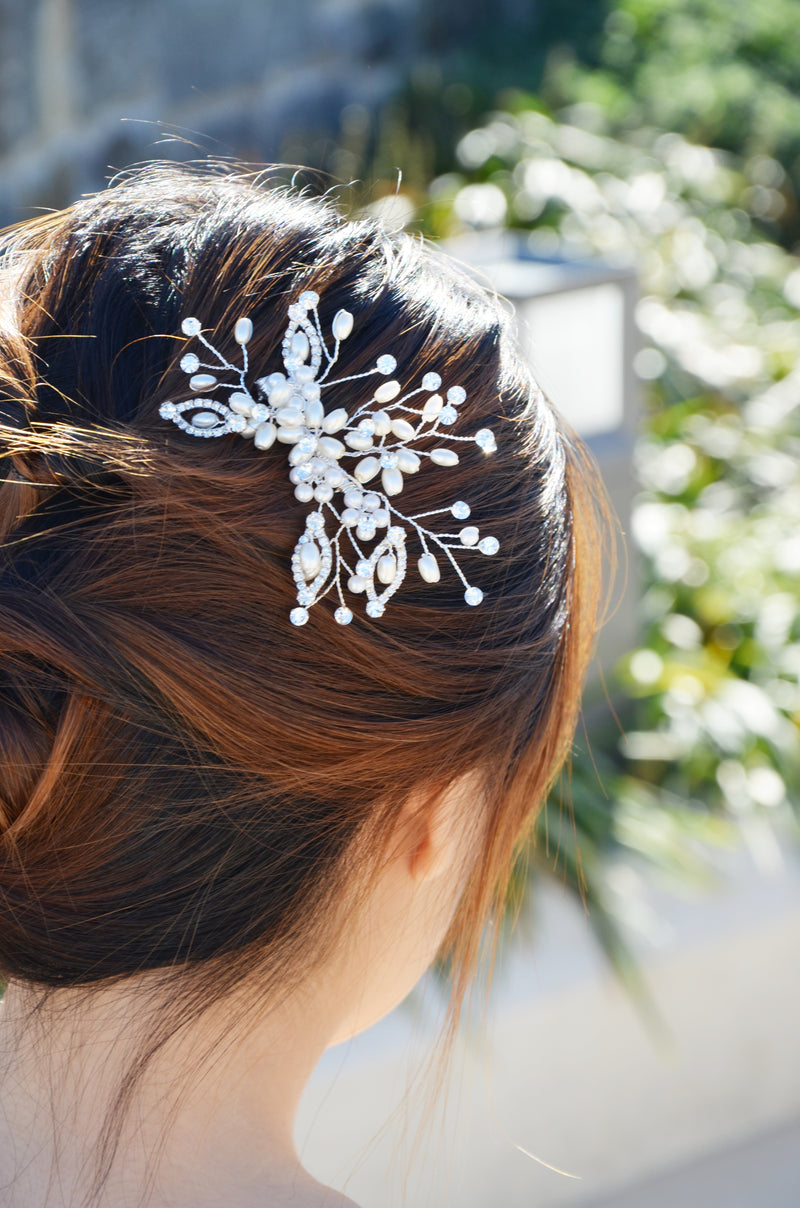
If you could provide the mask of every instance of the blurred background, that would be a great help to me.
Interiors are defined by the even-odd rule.
[[[800,790],[800,13],[796,0],[458,0],[0,0],[0,222],[9,223],[64,204],[145,158],[238,160],[280,164],[271,177],[334,193],[348,213],[368,209],[388,223],[437,238],[507,298],[540,381],[594,448],[619,515],[628,558],[615,586],[616,611],[603,634],[569,780],[556,789],[517,868],[509,911],[520,923],[504,944],[485,1029],[477,1018],[463,1029],[449,1092],[436,1110],[405,1091],[436,1037],[438,977],[371,1033],[325,1059],[305,1099],[297,1137],[311,1169],[370,1208],[400,1204],[468,1208],[582,1205],[593,1208],[787,1208],[800,1202],[800,878],[797,813]]]

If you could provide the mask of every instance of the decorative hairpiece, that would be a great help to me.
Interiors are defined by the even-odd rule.
[[[457,465],[458,453],[442,442],[475,442],[486,454],[496,451],[494,433],[485,427],[469,438],[444,432],[441,427],[453,424],[467,395],[460,385],[451,386],[442,398],[440,374],[427,372],[418,387],[402,395],[400,382],[390,378],[398,363],[392,355],[383,354],[369,371],[330,381],[327,376],[339,357],[340,345],[353,331],[353,315],[340,309],[332,321],[333,352],[328,351],[320,325],[317,293],[307,289],[290,307],[282,348],[284,371],[257,380],[258,399],[247,388],[248,345],[254,331],[251,319],[239,318],[233,335],[242,352],[242,367],[232,366],[202,334],[200,321],[192,316],[182,321],[183,334],[197,338],[216,360],[206,365],[191,351],[180,362],[198,396],[186,401],[161,403],[160,415],[191,435],[208,438],[233,433],[252,438],[257,448],[267,450],[276,442],[288,445],[289,475],[299,502],[319,504],[308,516],[292,557],[292,572],[297,588],[297,605],[289,615],[294,626],[306,624],[311,606],[334,587],[340,601],[334,619],[344,626],[354,618],[343,596],[342,577],[346,571],[349,591],[367,596],[366,614],[377,619],[402,583],[407,570],[406,525],[415,530],[422,551],[416,566],[427,583],[439,582],[440,568],[431,546],[443,552],[464,586],[466,603],[480,605],[484,593],[467,581],[452,551],[474,548],[487,555],[495,555],[500,545],[494,536],[481,537],[477,527],[468,524],[456,533],[434,533],[419,521],[444,512],[463,522],[471,513],[464,501],[411,516],[400,513],[389,500],[403,491],[404,475],[417,473],[425,457],[440,468]],[[389,378],[376,387],[371,399],[351,413],[342,407],[326,413],[320,398],[322,389],[377,374]],[[429,449],[411,448],[413,443],[434,436],[440,442]],[[231,391],[225,403],[204,396],[219,389]],[[410,406],[408,401],[423,393],[429,395],[421,406]],[[336,524],[331,536],[326,530],[326,508]],[[234,382],[217,381],[220,371],[236,376]],[[382,490],[367,488],[379,474]],[[369,553],[361,545],[378,540]],[[356,460],[351,473],[343,463]]]

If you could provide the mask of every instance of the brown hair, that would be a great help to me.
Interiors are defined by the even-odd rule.
[[[496,300],[413,236],[387,234],[371,220],[345,221],[331,204],[238,174],[153,165],[98,195],[5,233],[2,272],[11,287],[7,329],[0,338],[0,438],[5,451],[0,516],[0,973],[42,987],[82,987],[152,969],[174,971],[179,988],[150,1053],[189,1016],[253,976],[267,994],[305,968],[326,941],[326,920],[349,878],[368,874],[409,791],[435,792],[471,768],[483,777],[488,820],[482,848],[449,937],[455,1017],[471,976],[485,920],[501,901],[514,852],[569,748],[597,619],[601,543],[594,472],[581,447],[536,390],[513,345],[508,315]],[[431,369],[467,391],[455,432],[494,428],[499,452],[488,458],[471,444],[456,468],[408,479],[402,510],[416,512],[466,498],[501,552],[475,562],[470,578],[486,592],[482,606],[467,608],[455,574],[430,587],[411,573],[382,618],[337,627],[331,600],[320,602],[301,631],[288,624],[294,592],[288,561],[306,515],[289,485],[285,457],[255,450],[238,436],[199,443],[158,417],[159,401],[185,397],[181,317],[195,314],[231,358],[233,322],[246,313],[256,326],[249,354],[259,376],[277,370],[287,307],[302,288],[318,290],[323,326],[344,306],[357,317],[346,351],[348,374],[369,368],[387,350],[397,358],[404,387]],[[366,379],[326,394],[326,408],[367,401],[375,384]]]

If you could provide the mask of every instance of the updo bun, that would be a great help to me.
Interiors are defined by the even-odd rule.
[[[352,862],[353,843],[376,858],[409,791],[436,791],[470,768],[480,775],[489,809],[483,848],[450,937],[457,995],[463,991],[485,918],[501,896],[517,844],[569,747],[596,622],[601,542],[593,470],[518,358],[502,306],[415,238],[387,234],[371,220],[344,221],[331,204],[231,174],[158,166],[137,172],[105,192],[8,233],[2,243],[5,270],[16,282],[0,344],[0,432],[5,464],[0,503],[0,974],[44,986],[82,986],[147,970],[220,970],[218,994],[254,972],[286,982],[330,941],[331,909],[349,878],[370,876],[370,858]],[[458,420],[465,431],[494,427],[499,451],[490,459],[468,445],[457,467],[410,478],[403,500],[418,513],[466,497],[501,545],[475,572],[486,599],[480,608],[465,608],[461,583],[446,573],[434,588],[411,574],[380,621],[360,616],[345,632],[333,621],[333,602],[323,600],[302,632],[287,623],[295,592],[288,563],[303,520],[281,458],[233,437],[198,443],[159,419],[158,403],[183,392],[181,318],[196,314],[224,352],[240,314],[255,320],[250,355],[257,377],[277,370],[287,306],[302,288],[317,290],[324,321],[344,307],[358,319],[347,349],[347,373],[357,373],[390,348],[402,373],[444,372],[468,392]],[[347,398],[368,399],[371,384],[353,383]]]

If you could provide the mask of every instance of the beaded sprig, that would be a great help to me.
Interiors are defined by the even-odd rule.
[[[251,438],[258,449],[267,450],[276,442],[288,446],[289,474],[297,500],[318,505],[308,516],[290,563],[297,590],[297,605],[289,614],[296,627],[307,623],[310,608],[333,588],[339,597],[334,619],[344,626],[354,619],[343,595],[343,575],[350,593],[366,595],[366,615],[378,619],[406,576],[408,526],[416,533],[422,551],[416,565],[426,583],[438,583],[441,569],[431,547],[443,553],[462,582],[466,604],[476,606],[484,599],[481,589],[468,583],[452,551],[474,549],[491,556],[500,548],[497,539],[468,524],[455,533],[435,533],[419,521],[447,512],[460,522],[470,517],[469,505],[462,501],[411,516],[404,515],[390,502],[404,490],[404,475],[417,474],[425,458],[439,467],[455,466],[460,459],[451,442],[475,442],[486,454],[496,451],[494,432],[485,427],[468,438],[442,430],[455,422],[467,394],[460,385],[451,386],[442,398],[440,374],[427,372],[418,387],[402,394],[400,383],[391,377],[398,364],[390,354],[379,356],[373,370],[330,381],[328,376],[355,322],[348,311],[339,309],[332,322],[333,351],[329,351],[321,331],[317,293],[307,289],[290,306],[281,352],[285,371],[256,380],[256,398],[248,387],[248,344],[254,335],[251,319],[239,318],[233,335],[242,352],[242,366],[234,366],[204,337],[199,319],[190,316],[181,322],[184,335],[198,339],[216,361],[204,364],[194,352],[185,353],[180,363],[196,396],[183,402],[162,402],[158,413],[190,435],[207,438],[233,433]],[[322,389],[374,375],[388,378],[375,388],[372,398],[351,413],[341,407],[326,413],[321,400]],[[226,403],[206,396],[220,390],[230,391]],[[423,440],[438,439],[432,448],[410,447]],[[234,375],[234,383],[217,380],[220,373]],[[367,486],[379,477],[382,490]],[[428,395],[420,407],[418,396]]]

